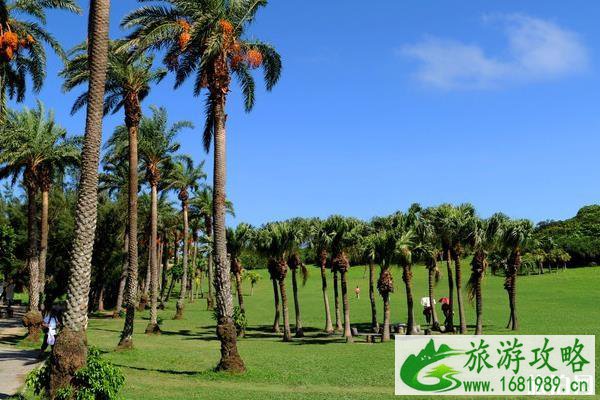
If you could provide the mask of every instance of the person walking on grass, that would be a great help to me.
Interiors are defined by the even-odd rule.
[[[358,299],[360,299],[360,294],[361,290],[360,290],[359,286],[356,286],[355,291],[355,297]]]

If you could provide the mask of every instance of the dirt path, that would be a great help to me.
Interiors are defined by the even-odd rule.
[[[34,350],[17,349],[16,345],[26,332],[21,323],[21,318],[24,311],[22,308],[14,307],[14,317],[0,319],[0,399],[8,398],[13,395],[19,392],[23,385],[27,373],[36,367],[39,363],[38,356],[40,351]]]

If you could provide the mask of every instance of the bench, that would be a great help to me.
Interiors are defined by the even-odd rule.
[[[382,334],[378,333],[368,332],[358,332],[357,328],[351,328],[352,337],[363,336],[365,337],[367,343],[375,343],[376,339],[377,338],[381,338]]]

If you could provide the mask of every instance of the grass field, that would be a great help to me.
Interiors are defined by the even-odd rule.
[[[186,305],[185,320],[175,321],[171,319],[175,311],[174,301],[170,302],[167,309],[160,312],[163,334],[159,336],[147,336],[143,334],[147,321],[147,311],[136,322],[135,349],[128,352],[114,352],[123,321],[106,318],[91,318],[89,325],[89,343],[106,351],[106,357],[123,369],[127,380],[122,395],[127,399],[375,399],[394,398],[394,342],[373,344],[361,343],[347,344],[338,336],[328,337],[321,334],[324,323],[319,271],[314,268],[306,285],[300,289],[303,320],[307,337],[286,344],[268,331],[273,318],[272,287],[265,271],[261,271],[262,279],[255,288],[254,295],[245,297],[249,326],[246,337],[239,341],[239,348],[248,370],[246,374],[235,376],[221,374],[210,371],[218,362],[219,344],[215,336],[214,323],[203,299]],[[595,334],[597,359],[600,330],[600,309],[599,305],[600,268],[579,268],[558,273],[518,277],[518,308],[522,334]],[[510,333],[504,327],[508,318],[507,297],[503,288],[503,277],[487,276],[484,282],[484,333],[497,334]],[[352,324],[370,322],[370,309],[368,297],[368,278],[363,267],[353,267],[349,274],[349,289],[360,286],[362,293],[360,301],[351,296],[350,304]],[[394,269],[396,290],[392,298],[392,322],[404,322],[406,305],[400,270]],[[424,267],[414,267],[414,292],[417,299],[426,295],[426,276]],[[437,288],[436,298],[447,294],[447,282],[444,275]],[[468,303],[466,309],[470,332],[474,323],[474,308]],[[425,324],[418,304],[415,313],[419,324]],[[290,320],[294,322],[293,303],[290,289]],[[596,382],[600,367],[596,361]],[[333,312],[333,300],[330,293],[330,300]],[[379,303],[380,318],[382,308]]]

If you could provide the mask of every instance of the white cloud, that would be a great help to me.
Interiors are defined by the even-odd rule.
[[[502,52],[503,56],[493,57],[480,46],[452,40],[430,37],[418,43],[404,46],[401,51],[402,54],[419,60],[420,64],[415,77],[429,85],[445,89],[481,89],[497,87],[506,83],[518,83],[553,79],[578,72],[586,68],[588,61],[587,50],[580,40],[577,34],[548,21],[523,15],[501,15],[483,18],[486,21],[499,22],[508,40],[508,48]]]

